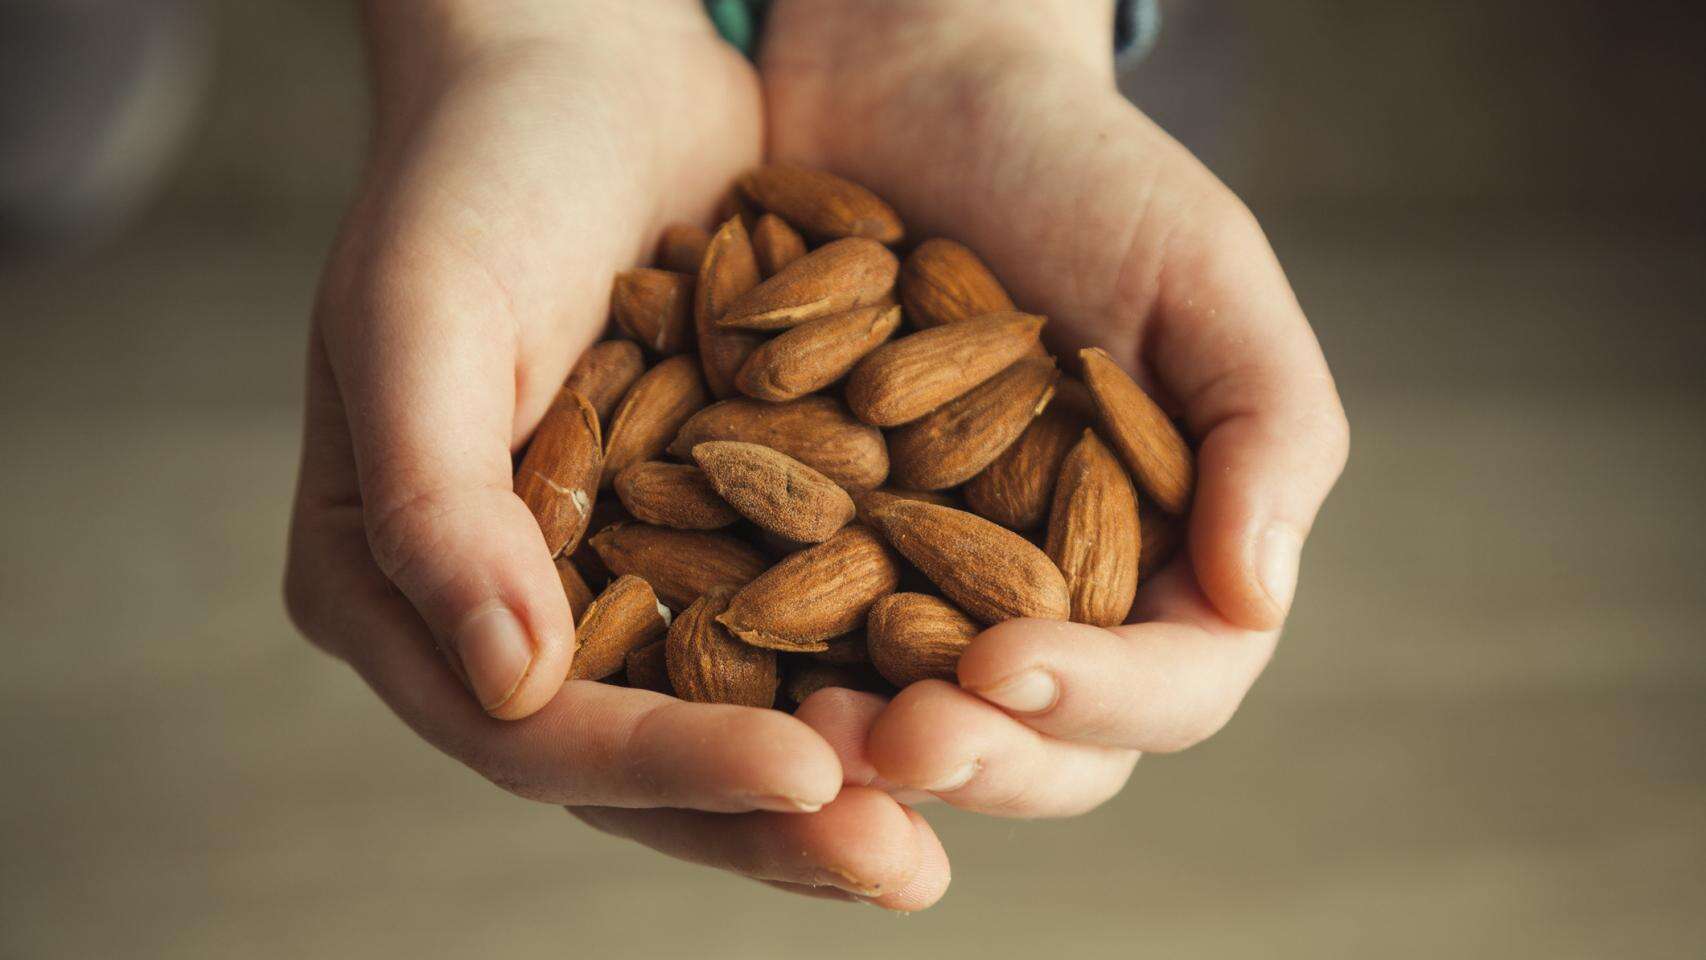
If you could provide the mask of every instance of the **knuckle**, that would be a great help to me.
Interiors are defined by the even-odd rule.
[[[363,512],[369,548],[379,569],[395,583],[408,579],[421,563],[436,553],[445,519],[455,511],[454,502],[443,490],[414,491],[394,500],[380,502]]]

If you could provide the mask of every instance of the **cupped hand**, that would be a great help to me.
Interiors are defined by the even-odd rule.
[[[1187,151],[1131,106],[1115,88],[1111,62],[1112,4],[1064,0],[994,4],[973,0],[782,0],[773,6],[761,62],[773,157],[823,167],[863,183],[896,206],[913,237],[948,236],[967,244],[986,261],[1023,309],[1048,315],[1050,344],[1063,355],[1088,344],[1105,348],[1185,423],[1199,460],[1185,552],[1140,588],[1129,624],[1111,629],[1030,619],[987,629],[964,653],[955,684],[933,681],[912,685],[890,702],[845,691],[823,691],[798,714],[830,734],[851,782],[928,791],[959,807],[1013,816],[1062,816],[1093,808],[1123,787],[1141,751],[1180,751],[1224,726],[1271,657],[1294,593],[1303,541],[1348,456],[1347,424],[1321,351],[1268,243],[1248,210]]]
[[[542,415],[577,356],[604,328],[613,273],[643,260],[665,222],[705,221],[728,182],[760,158],[760,94],[750,67],[717,38],[693,0],[644,4],[542,0],[427,0],[369,6],[376,97],[376,127],[366,175],[326,267],[310,333],[305,436],[286,578],[287,607],[312,642],[351,665],[420,736],[521,797],[567,805],[585,822],[690,861],[707,863],[800,891],[862,897],[895,909],[918,909],[940,897],[948,878],[940,844],[920,818],[880,791],[845,789],[835,751],[805,723],[775,711],[683,703],[654,693],[564,679],[574,645],[570,609],[533,516],[511,490],[512,455]]]

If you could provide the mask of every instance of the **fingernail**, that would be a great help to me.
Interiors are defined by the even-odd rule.
[[[1256,557],[1256,572],[1265,592],[1282,613],[1288,611],[1294,594],[1299,570],[1301,539],[1288,525],[1276,523],[1269,526],[1257,544]]]
[[[974,759],[968,762],[934,784],[921,788],[934,793],[952,792],[964,787],[976,774],[980,767],[980,762]]]
[[[822,809],[823,804],[805,801],[792,797],[781,795],[754,795],[746,798],[757,809],[773,812],[792,813],[813,813]]]
[[[477,612],[464,622],[455,637],[456,647],[474,695],[488,713],[501,708],[515,693],[532,664],[533,648],[528,634],[514,614],[503,605],[493,605]]]
[[[1059,697],[1059,687],[1052,675],[1042,669],[1032,669],[1023,671],[988,688],[974,690],[983,698],[1006,709],[1020,713],[1038,713],[1051,708]]]

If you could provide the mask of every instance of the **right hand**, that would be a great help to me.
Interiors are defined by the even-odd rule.
[[[365,179],[328,261],[310,333],[304,448],[290,538],[286,593],[291,617],[316,646],[349,663],[398,715],[428,741],[519,796],[565,805],[586,823],[686,860],[710,864],[803,893],[865,899],[895,910],[921,909],[942,896],[949,874],[940,843],[920,816],[876,789],[846,788],[834,748],[804,722],[775,711],[686,703],[654,693],[564,679],[574,646],[570,610],[535,522],[511,488],[511,456],[537,423],[576,357],[603,329],[613,273],[641,260],[664,223],[705,221],[725,186],[761,156],[761,102],[753,69],[717,38],[695,0],[634,4],[612,0],[423,0],[368,9],[378,112]]]

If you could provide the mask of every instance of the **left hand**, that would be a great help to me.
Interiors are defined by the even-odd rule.
[[[1023,308],[1048,315],[1054,349],[1103,346],[1185,422],[1197,449],[1199,479],[1181,557],[1140,587],[1129,625],[1110,629],[1029,619],[985,630],[959,662],[958,683],[915,683],[889,703],[868,695],[824,690],[798,714],[838,748],[849,782],[929,792],[958,807],[1011,817],[1062,816],[1090,810],[1121,790],[1141,751],[1181,751],[1226,724],[1270,658],[1291,603],[1304,539],[1347,458],[1348,426],[1320,348],[1270,247],[1250,212],[1192,156],[1125,100],[1112,82],[1111,4],[1068,0],[997,3],[978,0],[780,0],[772,6],[762,61],[772,157],[823,167],[867,185],[896,206],[915,238],[942,235],[963,241],[983,258]]]

